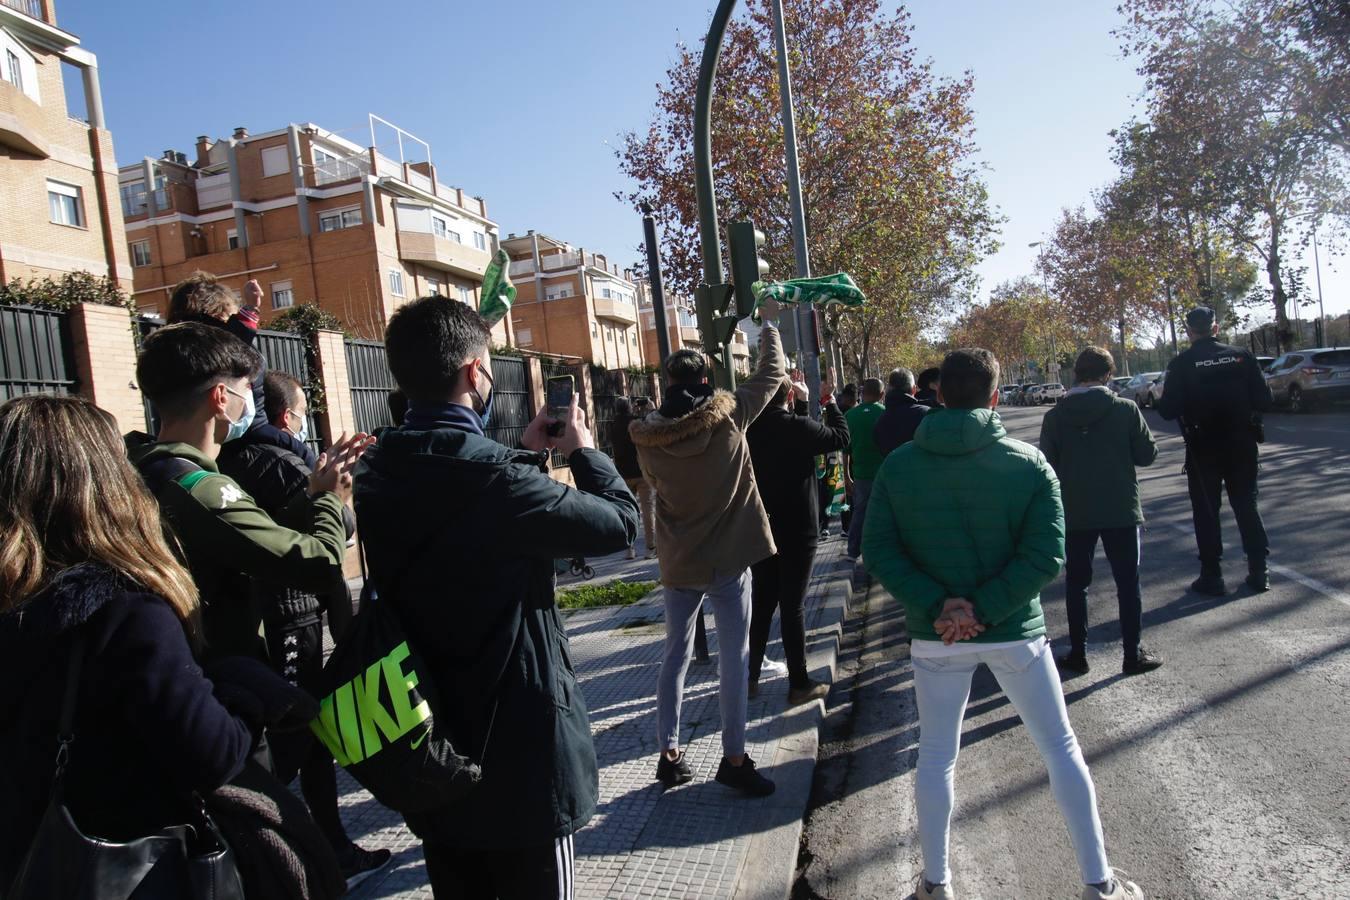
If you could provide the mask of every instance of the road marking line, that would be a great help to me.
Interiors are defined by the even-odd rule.
[[[1289,567],[1280,564],[1268,563],[1268,569],[1292,580],[1345,606],[1350,608],[1350,596],[1318,580],[1305,575]],[[1193,534],[1192,530],[1173,523],[1169,523],[1170,527],[1179,533],[1189,536]]]

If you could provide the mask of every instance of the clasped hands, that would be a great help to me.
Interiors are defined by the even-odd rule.
[[[946,600],[940,614],[934,622],[934,627],[945,645],[950,645],[956,642],[970,639],[983,632],[986,626],[980,622],[975,615],[974,606],[967,598],[953,597]]]

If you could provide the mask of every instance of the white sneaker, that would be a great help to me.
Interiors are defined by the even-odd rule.
[[[761,667],[761,677],[768,675],[776,676],[781,675],[786,675],[788,670],[786,664],[766,657],[762,660]]]
[[[1083,900],[1146,900],[1142,889],[1136,884],[1117,875],[1113,877],[1114,889],[1109,893],[1105,893],[1090,885],[1085,885],[1081,896]]]
[[[915,892],[916,900],[955,900],[956,895],[950,883],[935,886],[930,890],[927,886],[925,880],[921,874]]]

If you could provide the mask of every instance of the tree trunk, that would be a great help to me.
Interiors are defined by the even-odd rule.
[[[1278,351],[1285,352],[1292,349],[1294,336],[1288,319],[1287,308],[1288,297],[1284,287],[1281,272],[1280,243],[1281,220],[1274,211],[1269,211],[1268,215],[1271,229],[1269,251],[1267,258],[1266,270],[1272,287],[1272,300],[1275,308]]]
[[[1127,349],[1127,339],[1126,324],[1123,309],[1119,320],[1120,348],[1121,359],[1124,370],[1123,374],[1129,375],[1129,365]]]

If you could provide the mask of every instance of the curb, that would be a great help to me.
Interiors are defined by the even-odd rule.
[[[736,879],[733,900],[785,900],[790,896],[796,875],[799,848],[806,813],[809,807],[826,702],[818,702],[785,712],[779,716],[782,730],[778,749],[772,762],[777,788],[771,803],[781,808],[797,810],[798,814],[787,823],[751,836],[748,851]],[[808,664],[811,671],[827,670],[829,684],[834,685],[845,622],[853,602],[853,564],[839,554],[825,574],[820,604],[814,614],[815,621],[808,631]]]

